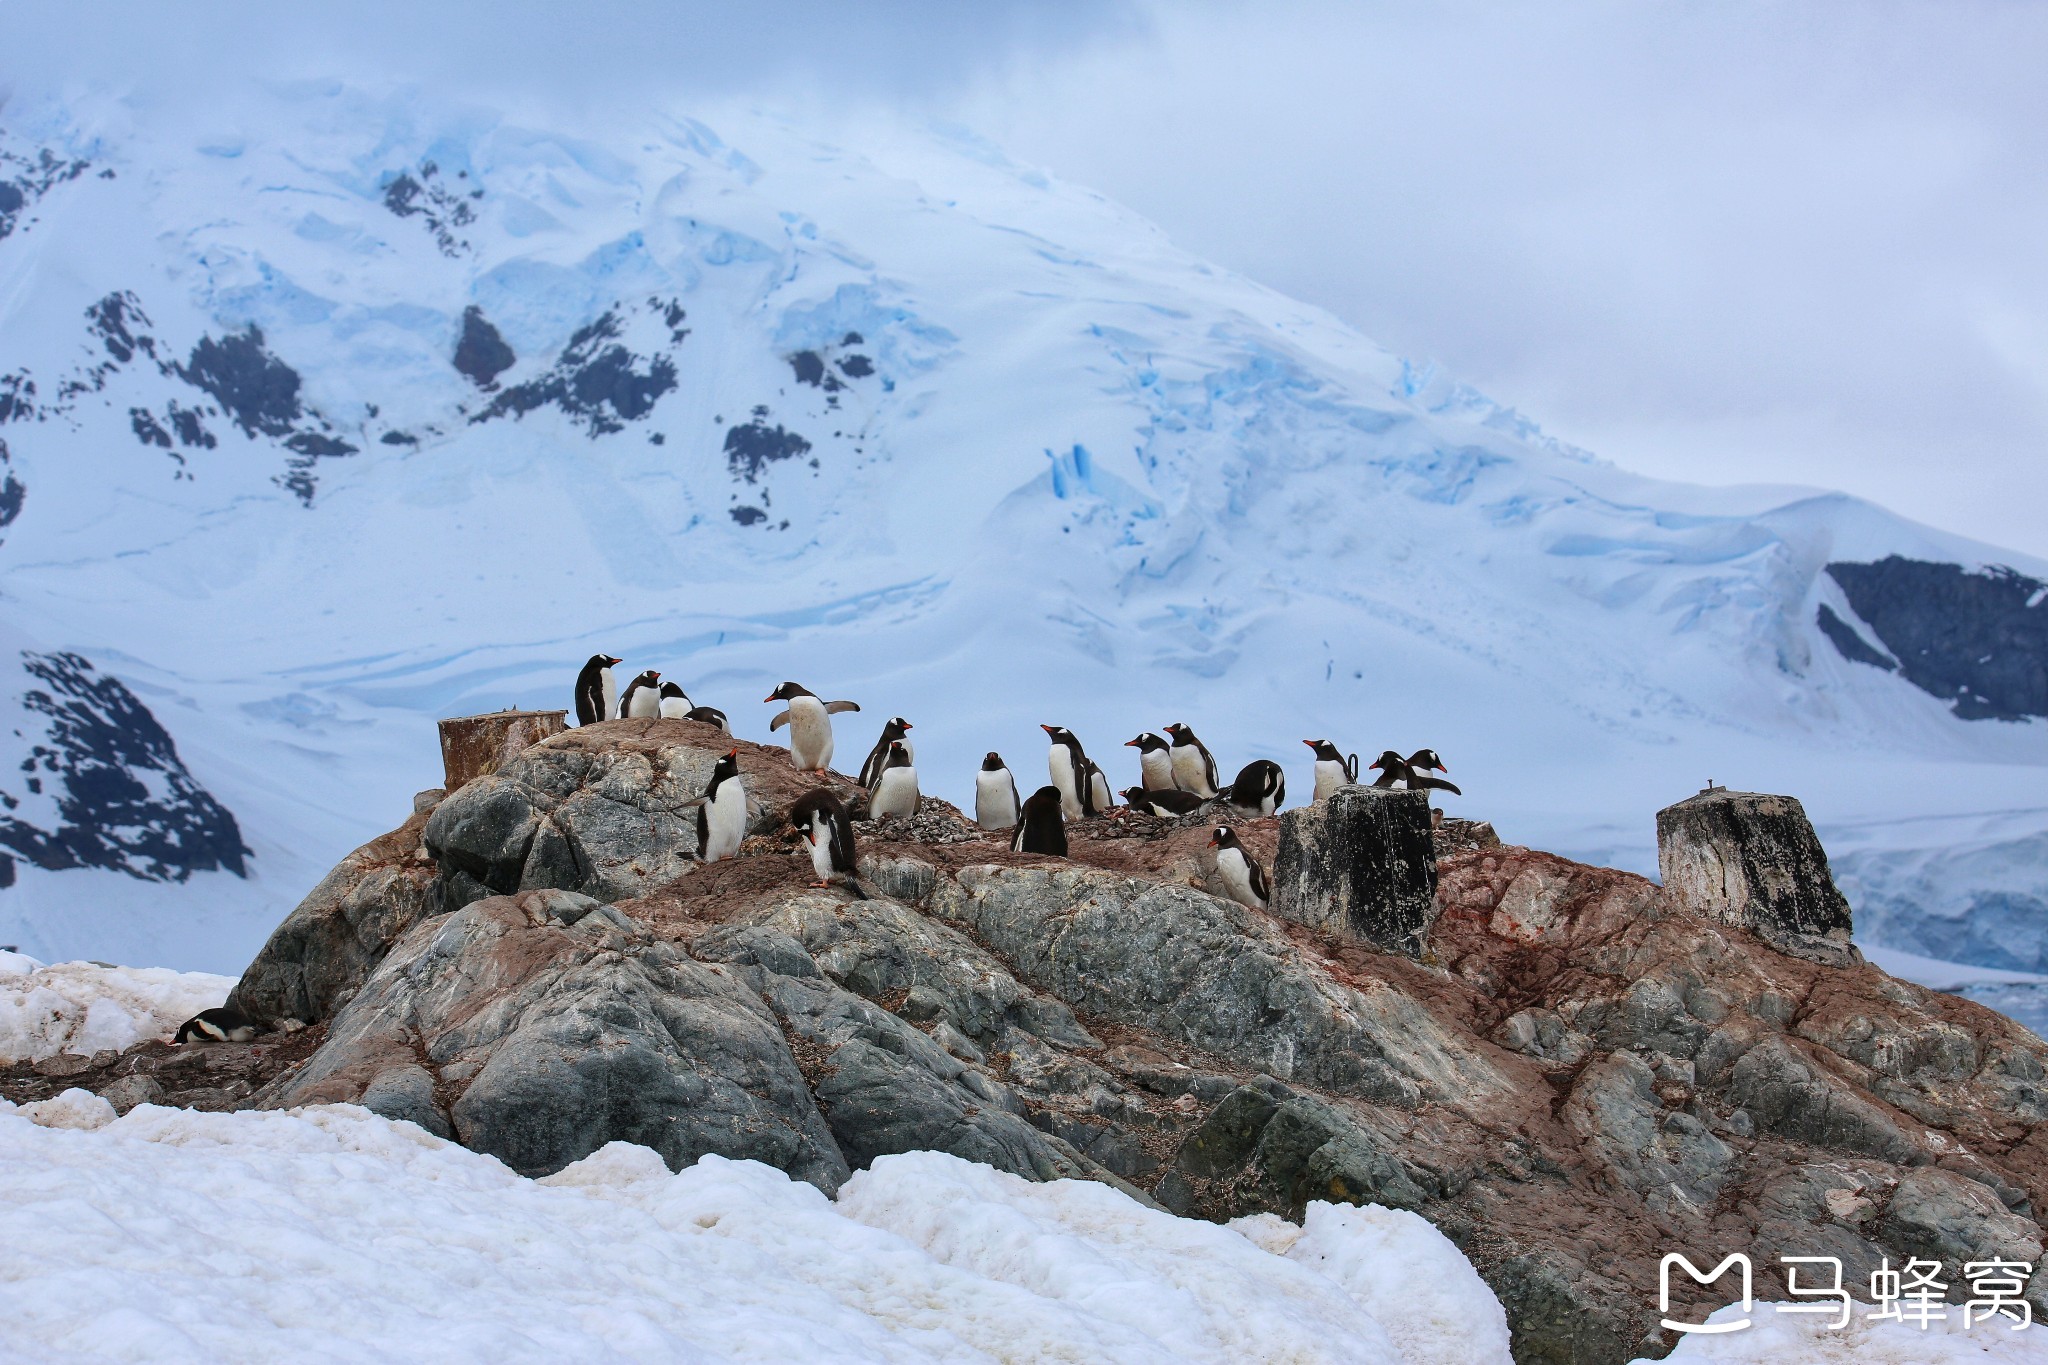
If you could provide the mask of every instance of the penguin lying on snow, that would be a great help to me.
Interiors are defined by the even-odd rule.
[[[1213,756],[1185,724],[1176,723],[1165,727],[1165,733],[1173,738],[1170,756],[1174,785],[1183,791],[1190,791],[1206,799],[1212,799],[1219,795],[1218,772]]]
[[[179,1044],[223,1042],[245,1043],[262,1031],[256,1022],[239,1011],[224,1006],[204,1010],[182,1024],[175,1035],[174,1042]]]
[[[652,670],[647,670],[634,678],[620,699],[618,714],[620,718],[654,718],[659,714],[660,696],[659,672]]]
[[[747,825],[747,797],[738,771],[737,750],[733,749],[718,760],[704,794],[697,807],[698,858],[708,863],[731,857],[736,853],[745,837]]]
[[[1143,732],[1131,740],[1125,742],[1125,747],[1137,747],[1140,751],[1142,789],[1150,791],[1175,790],[1171,757],[1171,747],[1167,740],[1152,732]]]
[[[770,721],[771,732],[786,724],[791,727],[790,752],[793,766],[800,770],[822,772],[828,767],[834,748],[830,715],[859,710],[858,704],[850,701],[824,701],[805,688],[793,682],[786,681],[765,698],[764,702],[784,701],[789,706]]]
[[[890,743],[884,766],[876,780],[869,802],[869,818],[900,817],[907,818],[916,815],[919,803],[919,791],[917,777],[907,745],[900,739]]]
[[[830,790],[820,789],[803,796],[791,806],[788,818],[807,846],[813,867],[819,879],[814,885],[819,887],[840,886],[856,899],[868,899],[867,894],[854,877],[856,866],[853,824],[846,804]]]
[[[908,738],[908,732],[913,728],[910,722],[899,716],[890,719],[884,726],[880,737],[862,765],[858,778],[859,785],[872,792],[888,761],[890,743],[902,740],[906,751],[914,763],[914,745]]]
[[[694,705],[682,688],[674,682],[662,682],[658,692],[658,716],[667,719],[680,719],[687,718]]]
[[[1231,804],[1241,810],[1261,816],[1272,815],[1285,801],[1285,775],[1279,764],[1270,760],[1260,759],[1247,764],[1240,772],[1226,794]]]
[[[1049,775],[1061,798],[1062,809],[1067,819],[1076,819],[1105,813],[1114,806],[1106,777],[1086,754],[1078,738],[1063,726],[1041,725],[1052,741],[1048,754]]]
[[[575,708],[579,725],[587,725],[613,718],[617,713],[617,690],[612,667],[623,661],[618,657],[595,653],[587,662],[577,677],[575,688]]]
[[[1270,896],[1270,889],[1264,871],[1254,856],[1242,846],[1234,830],[1227,826],[1217,826],[1208,844],[1217,849],[1216,858],[1218,874],[1229,898],[1249,907],[1262,910],[1266,909]]]
[[[1374,785],[1381,788],[1394,788],[1397,783],[1409,790],[1443,790],[1462,796],[1461,790],[1451,782],[1417,771],[1411,761],[1388,749],[1369,767],[1381,771]],[[1433,750],[1419,750],[1418,757],[1426,755],[1433,761]]]
[[[1012,851],[1047,854],[1065,858],[1068,852],[1068,843],[1064,828],[1064,797],[1058,788],[1050,785],[1042,787],[1023,803],[1019,818],[1012,835]]]
[[[985,829],[1013,829],[1018,820],[1021,806],[1014,779],[997,752],[989,751],[976,777],[976,824]]]
[[[1358,782],[1359,760],[1356,754],[1344,755],[1326,739],[1305,740],[1302,742],[1315,753],[1315,780],[1313,800],[1318,802],[1325,799],[1339,787]]]
[[[1171,818],[1187,814],[1206,804],[1203,799],[1193,793],[1170,788],[1162,790],[1132,787],[1121,793],[1130,808],[1160,817]]]

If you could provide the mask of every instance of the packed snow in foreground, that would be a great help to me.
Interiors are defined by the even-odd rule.
[[[91,1056],[102,1049],[119,1051],[151,1039],[170,1039],[183,1022],[205,1009],[222,1005],[235,982],[234,977],[151,968],[113,967],[87,961],[46,965],[24,954],[0,951],[0,1066],[42,1059],[62,1052]]]

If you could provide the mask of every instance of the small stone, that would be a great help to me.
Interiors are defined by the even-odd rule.
[[[148,1075],[132,1074],[115,1080],[100,1091],[101,1097],[114,1107],[117,1113],[124,1114],[141,1104],[158,1102],[163,1094],[161,1086]]]
[[[37,1074],[51,1078],[65,1078],[80,1075],[94,1068],[91,1057],[70,1053],[59,1053],[33,1062],[33,1069]]]

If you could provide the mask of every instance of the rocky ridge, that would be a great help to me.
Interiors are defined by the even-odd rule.
[[[1203,822],[1124,815],[1076,826],[1069,860],[1013,853],[934,800],[913,820],[859,825],[867,900],[812,886],[808,860],[788,848],[780,812],[809,784],[779,748],[737,742],[688,721],[613,721],[555,736],[448,796],[432,793],[401,828],[349,856],[284,923],[238,985],[232,1003],[260,1017],[312,1025],[270,1051],[223,1107],[357,1101],[541,1175],[618,1138],[650,1146],[677,1168],[708,1151],[763,1160],[829,1191],[878,1154],[935,1148],[1032,1177],[1104,1180],[1179,1213],[1214,1219],[1344,1200],[1419,1210],[1460,1244],[1506,1305],[1519,1361],[1608,1363],[1669,1349],[1656,1306],[1658,1257],[1679,1250],[1704,1266],[1738,1249],[1756,1260],[1759,1297],[1783,1297],[1779,1255],[1838,1255],[1853,1286],[1889,1256],[1960,1262],[1998,1256],[2041,1264],[2048,1177],[2048,1045],[1981,1006],[1891,979],[1852,953],[1795,956],[1641,878],[1499,843],[1485,827],[1445,821],[1436,837],[1435,904],[1410,957],[1245,908],[1217,895]],[[725,749],[737,747],[753,820],[740,858],[696,865],[692,799]],[[1272,868],[1285,816],[1230,822]],[[1672,1303],[1701,1316],[1726,1294],[1680,1280]],[[96,1089],[124,1078],[124,1060],[71,1078]]]

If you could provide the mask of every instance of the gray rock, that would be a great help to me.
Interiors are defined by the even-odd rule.
[[[454,1131],[436,1101],[434,1076],[417,1063],[405,1063],[387,1068],[377,1074],[365,1088],[359,1102],[364,1107],[391,1120],[410,1122],[443,1139],[453,1140]]]
[[[1321,931],[1413,957],[1422,957],[1428,932],[1436,917],[1436,864],[1427,791],[1399,791],[1353,784],[1341,787],[1325,801],[1282,812],[1271,902],[1273,914]]]
[[[1938,1260],[1954,1271],[1967,1262],[1997,1258],[2034,1264],[2042,1257],[2043,1245],[2040,1230],[2029,1220],[2009,1210],[1991,1189],[1962,1175],[1933,1167],[1923,1167],[1903,1173],[1876,1228],[1885,1241],[1916,1255]]]
[[[418,1077],[388,1075],[424,1059],[453,1092],[447,1111],[456,1138],[526,1174],[551,1173],[616,1139],[650,1146],[675,1170],[708,1152],[763,1161],[831,1192],[847,1177],[847,1165],[817,1112],[776,1018],[727,968],[691,961],[612,909],[586,897],[558,890],[487,899],[414,927],[331,1024],[328,1038],[304,1068],[258,1098],[266,1107],[362,1099],[382,1081],[382,1095],[421,1097]]]
[[[1754,932],[1781,951],[1833,965],[1849,965],[1858,959],[1850,946],[1851,910],[1832,880],[1824,851],[1799,801],[1792,797],[1730,791],[1715,787],[1657,812],[1659,867],[1664,886],[1684,909]]]
[[[1805,1056],[1781,1036],[1774,1036],[1751,1048],[1731,1070],[1728,1094],[1747,1112],[1759,1130],[1774,1135],[1876,1157],[1899,1164],[1923,1163],[1930,1159],[1884,1110],[1862,1097],[1817,1062]]]
[[[1176,1212],[1226,1217],[1261,1209],[1277,1209],[1297,1220],[1310,1200],[1420,1209],[1428,1194],[1392,1152],[1390,1143],[1345,1110],[1266,1077],[1232,1091],[1185,1140],[1160,1188],[1161,1201]]]
[[[140,1104],[159,1102],[163,1097],[163,1089],[156,1080],[144,1074],[131,1074],[113,1081],[97,1093],[123,1115]]]
[[[1537,1008],[1518,1011],[1503,1022],[1495,1039],[1511,1050],[1563,1066],[1577,1066],[1593,1051],[1593,1040],[1569,1026],[1553,1010]]]
[[[1696,1119],[1680,1111],[1667,1111],[1653,1089],[1655,1078],[1649,1065],[1632,1054],[1617,1051],[1586,1066],[1561,1111],[1565,1122],[1625,1185],[1641,1193],[1652,1209],[1674,1216],[1696,1217],[1718,1192],[1728,1176],[1734,1153]]]

